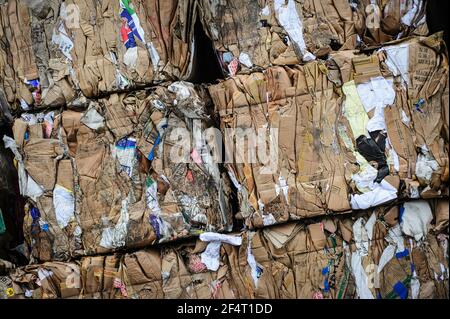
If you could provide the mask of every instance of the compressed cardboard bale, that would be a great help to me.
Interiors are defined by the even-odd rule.
[[[442,34],[437,34],[432,36],[416,38],[386,47],[385,51],[387,58],[386,63],[391,71],[400,77],[407,84],[408,103],[410,107],[410,116],[416,138],[414,145],[419,150],[414,173],[421,186],[420,192],[423,197],[437,195],[443,193],[442,184],[448,181],[448,139],[445,132],[445,114],[447,106],[446,96],[448,96],[449,85],[448,74],[448,54],[445,50],[445,45],[442,39]],[[407,56],[404,69],[400,70],[390,63],[399,59],[405,59],[405,53]],[[399,52],[399,58],[392,57]]]
[[[0,53],[1,59],[0,65],[2,75],[1,79],[3,88],[8,102],[14,102],[14,98],[15,94],[21,94],[23,99],[31,103],[33,99],[32,93],[27,88],[25,81],[38,78],[38,70],[35,61],[31,39],[30,17],[26,6],[20,1],[9,1],[0,6],[1,14],[1,28],[0,35],[9,45],[2,48]]]
[[[335,133],[336,123],[340,119],[342,98],[334,93],[332,84],[321,70],[321,64],[313,62],[304,66],[298,66],[294,68],[278,67],[269,68],[265,73],[254,73],[250,75],[242,75],[209,87],[216,109],[221,118],[221,129],[224,135],[227,166],[239,191],[242,217],[253,220],[253,226],[259,227],[287,220],[292,216],[307,217],[323,214],[327,211],[343,212],[350,209],[346,179],[346,175],[350,173],[351,165],[345,168],[344,164],[352,155],[343,151]],[[254,147],[245,145],[245,135],[253,139]],[[263,218],[259,223],[257,215]]]
[[[428,35],[426,22],[425,1],[349,1],[306,1],[298,2],[293,0],[241,1],[199,1],[200,13],[204,27],[212,41],[217,52],[224,74],[233,76],[237,73],[249,73],[251,69],[266,68],[273,65],[287,65],[302,64],[327,55],[333,51],[363,48],[380,44],[411,35]]]
[[[316,219],[320,224],[310,224],[307,228],[299,222],[288,228],[289,224],[273,226],[257,232],[253,238],[253,251],[257,262],[263,265],[272,265],[270,269],[278,280],[278,289],[281,294],[290,298],[371,298],[393,299],[398,298],[419,299],[429,293],[436,298],[447,298],[444,290],[448,282],[445,272],[449,264],[441,259],[446,253],[444,232],[437,237],[430,232],[422,243],[403,234],[399,225],[382,230],[386,227],[383,218],[384,213],[390,210],[389,205],[373,215],[361,213],[351,219],[346,216],[333,217],[334,223],[347,221],[353,224],[354,234],[349,242],[341,239],[342,234],[338,229],[333,233],[327,230],[325,220]],[[320,236],[320,229],[312,233],[313,225],[323,225],[322,233],[327,239],[327,243],[323,248],[315,237]],[[291,271],[295,271],[297,281],[293,283]],[[382,254],[381,258],[376,258],[376,252],[381,248]],[[281,234],[286,234],[290,239],[281,241]],[[358,227],[365,233],[367,237],[361,237],[361,232]],[[430,223],[428,232],[434,227]],[[430,271],[436,273],[432,276],[428,275]],[[270,256],[266,263],[264,256]]]
[[[254,67],[267,67],[271,65],[291,65],[310,61],[336,50],[359,48],[376,45],[410,35],[426,35],[428,31],[426,25],[424,1],[383,1],[350,3],[344,0],[319,2],[310,0],[299,3],[293,0],[282,0],[250,2],[183,0],[137,2],[108,0],[92,3],[75,0],[67,1],[15,0],[2,4],[1,35],[7,45],[2,49],[0,68],[2,75],[1,86],[8,101],[14,110],[27,110],[31,108],[62,105],[85,106],[89,104],[86,98],[94,98],[109,93],[151,85],[156,81],[172,79],[187,79],[191,74],[195,46],[194,27],[198,17],[204,30],[212,41],[225,73],[233,76],[237,72],[247,72]]]
[[[446,103],[444,98],[448,92],[448,69],[447,54],[443,48],[444,43],[440,33],[427,37],[420,37],[388,43],[368,57],[352,57],[352,63],[355,69],[364,70],[364,75],[355,74],[353,79],[347,71],[348,65],[342,64],[343,57],[338,53],[333,58],[342,68],[343,91],[346,96],[344,115],[349,120],[354,139],[358,139],[368,131],[371,139],[379,139],[386,138],[387,142],[384,152],[389,172],[386,181],[399,190],[399,197],[416,198],[430,198],[448,195],[448,188],[442,184],[447,178],[448,156],[445,151],[448,147],[444,123]],[[383,160],[376,160],[376,167],[379,173],[383,166]],[[405,183],[406,187],[400,185],[393,179],[396,175]],[[361,152],[357,145],[358,150],[370,163],[373,159]]]
[[[394,206],[390,205],[352,214],[327,217],[316,217],[306,221],[296,221],[255,231],[247,230],[230,235],[207,233],[199,239],[175,243],[167,243],[154,248],[103,256],[82,257],[80,263],[47,263],[11,269],[7,276],[0,277],[0,282],[7,288],[14,288],[10,298],[66,298],[70,297],[109,299],[114,298],[190,298],[199,299],[222,298],[231,299],[252,298],[327,299],[402,299],[448,298],[448,228],[436,231],[435,222],[431,221],[425,226],[423,239],[417,240],[402,231],[404,221],[392,226],[385,223],[384,217]],[[352,237],[344,239],[341,225],[346,225],[352,229]],[[214,270],[209,268],[211,258],[218,260],[218,267]],[[69,287],[65,295],[60,287]],[[40,286],[36,283],[39,278],[44,284]]]
[[[318,56],[322,56],[343,45],[352,48],[356,45],[356,31],[355,27],[358,17],[353,11],[347,1],[329,1],[318,3],[310,1],[299,3],[292,0],[286,1],[281,0],[256,2],[252,1],[225,1],[225,2],[209,1],[199,1],[200,13],[204,27],[212,41],[217,52],[225,74],[233,76],[238,72],[247,72],[254,67],[261,67],[265,68],[271,65],[291,65],[311,61]]]
[[[28,203],[24,226],[25,236],[31,248],[33,260],[47,261],[54,260],[67,260],[76,256],[110,252],[118,249],[139,247],[196,235],[202,231],[228,232],[232,229],[231,207],[229,201],[230,187],[226,178],[210,151],[213,144],[208,145],[203,135],[214,124],[206,112],[206,90],[186,82],[175,82],[168,86],[159,86],[147,91],[116,94],[91,102],[87,110],[82,112],[71,110],[35,114],[25,113],[15,121],[15,139],[7,138],[7,143],[16,156],[22,195],[27,198]],[[40,135],[36,136],[36,126]]]
[[[202,228],[206,225],[206,229],[216,231],[230,231],[232,225],[229,204],[227,198],[229,191],[229,186],[215,159],[208,150],[214,145],[209,144],[202,138],[202,134],[212,126],[199,95],[195,93],[194,88],[191,84],[184,82],[175,82],[166,89],[160,88],[153,94],[149,96],[147,107],[141,114],[139,118],[139,125],[142,129],[142,135],[136,144],[141,154],[143,162],[151,161],[150,173],[145,180],[147,203],[153,210],[152,224],[157,229],[156,234],[157,240],[164,241],[180,236],[186,235],[185,230],[198,227]],[[176,100],[176,107],[172,109],[170,104],[174,105]],[[167,228],[164,223],[173,225]],[[153,199],[156,195],[158,202]],[[170,91],[176,92],[174,96]]]
[[[55,299],[59,298],[72,299],[78,298],[81,291],[81,286],[80,269],[77,263],[48,262],[40,265],[31,265],[16,269],[10,274],[12,281],[9,288],[11,289],[9,297],[7,298],[20,299],[32,298],[37,299]]]
[[[189,22],[196,17],[193,1],[161,1],[157,0],[144,2],[106,0],[94,3],[75,0],[65,1],[16,0],[1,5],[1,35],[8,45],[3,48],[0,55],[1,89],[14,110],[26,111],[32,108],[61,106],[66,104],[76,107],[89,106],[89,98],[95,98],[118,91],[131,90],[152,84],[156,81],[188,77],[191,71],[193,36],[193,23]]]
[[[322,214],[327,211],[342,212],[351,209],[366,209],[400,198],[434,198],[448,195],[448,189],[442,182],[447,179],[448,156],[445,152],[448,146],[443,128],[443,111],[445,104],[442,99],[448,90],[447,79],[444,75],[448,73],[446,55],[440,34],[424,38],[416,38],[387,44],[369,56],[348,51],[335,52],[327,61],[314,61],[303,66],[267,68],[264,73],[256,72],[246,75],[239,75],[208,87],[221,121],[221,130],[224,135],[226,166],[239,193],[241,215],[250,227],[258,227],[298,217],[309,217]],[[419,63],[416,58],[409,59],[410,54],[415,57],[421,49],[429,57],[426,63],[424,55],[420,63],[434,65],[432,70],[425,70],[427,78],[413,80],[419,76],[411,65]],[[421,94],[429,98],[414,102],[408,97],[418,95],[415,83],[423,87]],[[431,84],[427,90],[422,82]],[[402,64],[404,71],[396,70]]]

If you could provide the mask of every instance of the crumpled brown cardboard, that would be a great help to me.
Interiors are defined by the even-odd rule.
[[[353,51],[342,51],[332,54],[327,61],[313,61],[303,66],[287,67],[269,67],[265,71],[242,75],[209,86],[210,93],[221,120],[221,130],[224,137],[225,153],[229,161],[226,166],[234,178],[240,204],[239,218],[245,219],[248,226],[257,228],[299,217],[310,217],[330,212],[338,213],[354,208],[364,209],[378,204],[358,204],[360,196],[369,191],[362,189],[355,175],[363,177],[368,166],[361,161],[361,153],[355,148],[365,119],[353,111],[358,106],[371,124],[382,122],[388,139],[384,152],[388,162],[388,175],[383,178],[390,188],[391,195],[384,202],[397,198],[434,198],[444,196],[449,192],[442,182],[448,179],[448,156],[444,153],[448,146],[444,132],[443,109],[445,105],[442,100],[448,90],[447,80],[443,77],[448,71],[441,35],[437,34],[429,37],[413,38],[389,43],[369,55],[357,54]],[[392,84],[392,101],[382,109],[366,111],[363,107],[366,86],[374,80]],[[257,148],[238,144],[240,137],[257,136],[262,130],[274,130],[277,134],[271,132],[274,142],[264,141],[276,168],[265,174],[261,168],[268,166],[267,160],[251,158]],[[396,52],[404,52],[405,64],[401,70]],[[416,70],[423,68],[428,62],[434,68],[425,70],[427,77]],[[372,161],[367,163],[377,170],[377,164]],[[354,93],[350,94],[349,87],[355,88]],[[368,126],[363,127],[369,137]],[[418,96],[412,101],[411,96]]]
[[[11,298],[80,298],[113,299],[180,298],[209,299],[213,298],[232,299],[240,298],[335,299],[351,299],[360,298],[358,292],[364,282],[358,281],[353,270],[353,259],[359,248],[367,244],[368,250],[360,260],[367,279],[365,283],[374,299],[448,298],[448,263],[445,258],[448,242],[445,230],[435,233],[431,230],[436,229],[434,222],[430,225],[428,234],[421,242],[400,233],[396,239],[387,234],[399,225],[389,226],[384,221],[384,216],[393,206],[386,206],[369,211],[324,218],[320,217],[311,220],[292,222],[255,231],[244,231],[234,234],[243,238],[241,246],[223,244],[220,251],[220,265],[217,271],[209,271],[200,259],[205,248],[192,240],[179,243],[169,243],[128,253],[117,253],[104,256],[86,256],[75,262],[69,263],[51,262],[12,269],[9,274],[0,279],[15,290]],[[370,213],[375,213],[374,226],[369,240],[355,243],[356,237],[344,238],[340,228],[331,225],[346,224],[351,228],[356,219],[363,218],[363,226],[368,227]],[[393,239],[400,245],[391,258],[379,257],[388,251]],[[257,276],[253,277],[249,261],[250,255],[254,257],[257,268]],[[282,246],[277,245],[277,238],[280,233],[290,234]]]
[[[204,131],[212,126],[212,121],[206,111],[205,90],[186,82],[175,82],[168,86],[160,86],[148,91],[116,94],[91,102],[86,111],[65,110],[58,112],[53,111],[51,120],[50,113],[34,115],[25,114],[14,123],[15,141],[24,162],[25,178],[30,186],[24,191],[28,201],[24,230],[32,250],[33,261],[68,260],[77,256],[103,253],[125,248],[136,248],[196,235],[203,231],[227,232],[232,230],[232,215],[228,197],[231,191],[226,175],[210,155],[208,146],[202,138]],[[184,151],[184,157],[177,159],[176,151]],[[181,130],[181,137],[188,139],[180,142],[177,130]],[[34,117],[38,119],[36,124],[32,124]],[[40,118],[48,119],[41,123]]]
[[[162,80],[188,79],[193,71],[193,60],[196,49],[194,27],[198,19],[206,33],[212,41],[216,54],[225,74],[248,73],[253,69],[265,68],[271,65],[293,65],[310,61],[317,57],[323,57],[334,51],[368,47],[411,35],[424,35],[428,32],[425,21],[425,1],[407,1],[400,4],[395,1],[377,1],[373,3],[367,0],[355,3],[344,0],[334,1],[304,1],[284,0],[246,1],[160,0],[129,2],[130,14],[138,33],[130,33],[122,17],[130,19],[123,11],[119,0],[106,0],[92,3],[76,0],[60,1],[15,0],[1,5],[1,35],[8,45],[3,48],[0,55],[1,86],[12,109],[23,111],[29,108],[54,107],[66,104],[76,106],[87,106],[90,102],[85,98],[96,98],[118,91],[128,91],[155,84]]]
[[[1,86],[8,101],[14,110],[26,111],[30,108],[57,107],[67,104],[79,107],[89,105],[87,98],[99,97],[115,92],[134,89],[152,84],[156,81],[188,77],[191,71],[193,36],[193,26],[196,18],[195,9],[195,1],[162,1],[156,0],[147,2],[129,1],[130,12],[115,0],[104,0],[96,3],[74,0],[67,1],[55,0],[49,1],[17,0],[1,5],[1,27],[0,35],[8,45],[0,51]],[[125,27],[124,18],[133,20],[135,26],[141,26],[130,33]],[[125,42],[131,37],[130,43]],[[129,13],[124,15],[123,10]]]

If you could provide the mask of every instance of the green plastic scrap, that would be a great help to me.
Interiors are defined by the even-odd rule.
[[[345,295],[345,293],[347,289],[350,272],[349,268],[346,266],[344,266],[344,275],[340,283],[338,292],[337,299],[343,299]]]
[[[0,208],[0,234],[2,234],[6,232],[6,227],[3,217],[2,211]]]

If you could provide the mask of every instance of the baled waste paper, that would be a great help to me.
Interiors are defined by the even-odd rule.
[[[92,254],[168,241],[195,235],[202,231],[228,232],[232,230],[232,218],[229,200],[230,186],[225,174],[211,157],[208,145],[201,134],[212,125],[210,117],[206,112],[204,95],[206,91],[187,82],[175,82],[167,86],[158,86],[146,91],[117,94],[92,102],[86,111],[63,110],[65,111],[31,114],[25,113],[15,120],[13,127],[14,138],[4,136],[5,144],[15,155],[18,166],[20,192],[27,199],[24,222],[24,233],[28,244],[32,249],[32,257],[39,261],[65,260],[78,255]]]
[[[25,299],[83,298],[107,299],[240,298],[323,299],[407,299],[448,298],[449,103],[448,56],[442,33],[428,34],[427,1],[417,0],[238,0],[97,0],[0,0],[0,174],[0,234],[0,298]]]
[[[440,210],[449,202],[444,200],[415,200],[412,204],[428,212],[430,219],[425,220],[417,209],[406,205],[381,207],[351,216],[319,217],[306,222],[302,221],[273,226],[253,232],[247,231],[226,235],[205,232],[199,239],[176,244],[172,243],[133,252],[83,258],[77,261],[64,263],[55,261],[21,267],[11,270],[9,276],[2,276],[0,280],[10,292],[10,298],[79,298],[112,299],[198,298],[202,299],[221,298],[233,299],[237,298],[368,299],[403,299],[448,298],[448,233],[435,222],[439,215],[448,221],[448,210]],[[210,269],[204,259],[204,253],[217,260],[217,269]],[[220,242],[219,254],[213,256],[207,253],[212,242]],[[424,221],[420,227],[413,227],[421,237],[410,237],[408,229]]]
[[[261,227],[289,220],[327,214],[366,209],[392,201],[419,198],[448,197],[449,162],[448,157],[448,84],[448,63],[444,43],[438,34],[428,37],[420,37],[386,44],[368,55],[347,51],[333,53],[327,60],[317,60],[301,66],[272,66],[263,71],[237,76],[209,86],[209,91],[219,117],[225,145],[224,164],[238,192],[240,206],[238,218],[245,220],[248,227]]]

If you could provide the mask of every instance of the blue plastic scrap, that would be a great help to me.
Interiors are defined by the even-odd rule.
[[[156,238],[159,240],[161,236],[159,226],[158,216],[151,214],[149,217],[150,223],[154,229],[155,230]]]
[[[327,277],[324,281],[324,292],[328,292],[329,290],[329,283]]]
[[[424,104],[425,104],[425,100],[422,98],[421,98],[417,101],[419,102],[414,103],[414,104],[416,111],[421,112],[419,113],[423,113],[425,112],[421,109]]]
[[[156,147],[160,144],[161,140],[161,139],[159,132],[156,140],[148,156],[149,161],[150,160],[153,160],[155,156],[154,152],[155,152]]]
[[[400,205],[399,210],[399,223],[403,222],[402,221],[402,219],[404,212],[404,206],[402,205]]]
[[[33,207],[30,210],[30,214],[33,220],[33,222],[36,222],[40,217],[40,213],[38,209],[39,208]]]
[[[402,299],[407,299],[408,294],[408,290],[407,288],[402,282],[398,281],[394,286],[393,289],[396,294]]]
[[[409,251],[410,250],[406,249],[404,251],[397,253],[396,254],[396,258],[399,259],[406,257],[409,255]]]
[[[136,148],[136,142],[137,141],[126,138],[122,138],[124,139],[120,139],[116,144],[116,147],[120,149]]]

